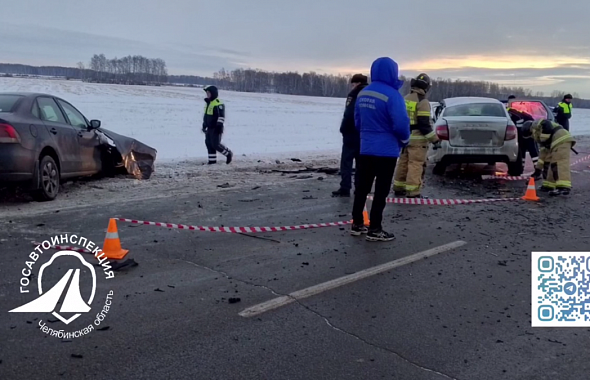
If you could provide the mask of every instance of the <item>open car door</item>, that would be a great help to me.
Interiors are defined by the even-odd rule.
[[[532,116],[536,120],[542,119],[546,119],[554,121],[554,116],[550,109],[544,102],[536,100],[514,100],[509,102],[509,107],[513,108],[518,111],[526,113]]]

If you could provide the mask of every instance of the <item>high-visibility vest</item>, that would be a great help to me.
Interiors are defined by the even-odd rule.
[[[564,115],[568,116],[571,115],[572,111],[571,113],[572,107],[573,107],[571,103],[561,102],[557,105],[563,110]]]
[[[206,105],[205,111],[207,115],[211,115],[210,116],[214,114],[214,107],[221,105],[223,105],[223,103],[222,101],[218,99],[215,99]]]

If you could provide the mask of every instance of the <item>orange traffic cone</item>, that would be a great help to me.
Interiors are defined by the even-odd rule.
[[[523,200],[532,201],[538,201],[541,199],[536,195],[536,190],[534,178],[530,178],[530,180],[525,194],[522,198]]]
[[[369,227],[370,225],[369,214],[366,205],[366,203],[364,209],[363,213],[363,217],[364,223],[363,221],[364,226]],[[355,221],[351,220],[350,223],[352,223]]]
[[[368,211],[365,203],[365,207],[363,213],[364,225],[367,227],[371,226],[370,225],[370,223]]]
[[[130,251],[122,249],[117,229],[116,220],[111,218],[108,227],[102,251],[108,259],[120,260],[123,259],[127,254]]]

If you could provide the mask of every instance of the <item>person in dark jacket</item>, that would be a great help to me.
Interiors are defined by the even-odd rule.
[[[358,164],[358,157],[360,153],[360,135],[355,126],[354,115],[354,111],[357,97],[359,92],[367,86],[368,77],[361,74],[356,74],[350,79],[353,87],[348,95],[345,109],[340,128],[343,139],[340,170],[341,176],[341,181],[339,190],[333,192],[331,196],[338,197],[349,197],[352,186],[352,179],[353,160]],[[358,176],[355,174],[355,188],[357,187],[356,184]]]
[[[553,109],[556,114],[556,122],[563,126],[569,132],[569,121],[572,115],[572,108],[573,106],[571,102],[573,98],[571,94],[566,94],[561,102]]]
[[[539,157],[539,150],[537,144],[532,137],[528,136],[529,137],[524,136],[522,132],[522,128],[525,122],[530,121],[534,121],[534,117],[526,112],[515,110],[517,109],[511,107],[512,101],[515,101],[516,97],[517,96],[511,95],[508,97],[507,110],[513,122],[517,128],[519,151],[522,161],[522,166],[524,169],[526,162],[526,153],[528,152],[533,163],[533,167],[536,167]]]
[[[232,151],[221,143],[221,140],[224,129],[225,115],[225,107],[223,103],[218,97],[218,89],[214,86],[207,86],[203,88],[207,94],[205,110],[202,129],[206,136],[206,145],[208,152],[208,163],[209,165],[217,163],[217,151],[226,157],[226,163],[230,164],[233,157]]]
[[[358,164],[358,186],[355,192],[353,211],[353,223],[350,234],[354,236],[365,234],[368,241],[390,241],[395,238],[393,234],[387,232],[382,229],[382,216],[386,203],[386,199],[391,189],[394,172],[401,150],[408,145],[410,138],[410,120],[407,113],[404,98],[399,91],[404,83],[399,78],[397,62],[387,57],[382,57],[374,61],[371,68],[371,83],[359,93],[355,107],[355,125],[360,132],[361,148]],[[375,181],[375,190],[370,215],[370,228],[365,227],[363,215],[368,195],[372,189]]]

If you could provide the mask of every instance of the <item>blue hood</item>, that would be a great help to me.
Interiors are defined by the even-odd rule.
[[[398,90],[403,86],[403,81],[399,79],[399,74],[398,65],[395,61],[390,58],[386,57],[381,57],[374,61],[371,67],[371,82],[382,82]]]

